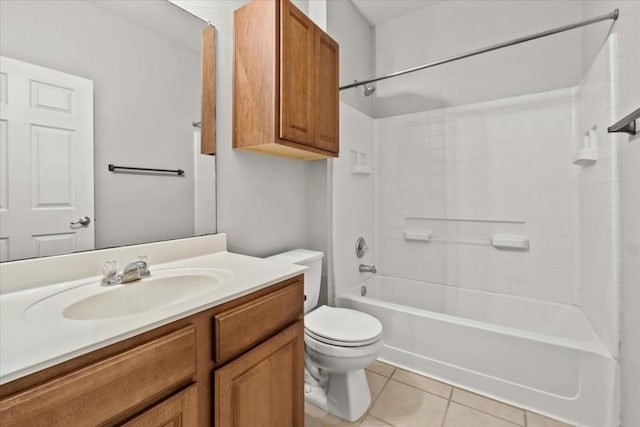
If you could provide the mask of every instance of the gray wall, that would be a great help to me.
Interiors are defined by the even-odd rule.
[[[375,52],[373,27],[365,19],[351,2],[345,0],[341,1],[329,0],[327,4],[327,31],[340,45],[340,86],[352,83],[356,80],[362,81],[374,77]],[[363,88],[359,87],[342,91],[339,99],[371,117],[372,107],[373,96],[367,97],[363,96]]]
[[[299,247],[307,247],[309,230],[308,163],[265,155],[232,150],[232,99],[233,11],[248,2],[243,0],[229,1],[176,1],[174,3],[214,25],[217,29],[216,52],[216,105],[217,127],[217,170],[218,232],[228,233],[228,244],[231,251],[257,256],[264,256]],[[307,13],[307,2],[294,2],[299,7]]]
[[[136,25],[108,11],[84,1],[50,2],[16,1],[0,2],[0,52],[6,56],[94,80],[95,154],[95,190],[96,248],[189,236],[193,236],[193,130],[190,123],[200,117],[200,53],[162,35]],[[187,177],[159,176],[136,176],[107,172],[107,163],[168,169],[183,168]],[[175,9],[176,13],[188,15],[167,3],[157,6]],[[189,17],[194,23],[198,24],[197,18]]]
[[[579,83],[582,76],[582,55],[580,30],[561,34],[422,71],[379,82],[374,104],[374,117],[383,117],[516,96],[574,86]],[[499,0],[460,0],[438,2],[433,5],[379,24],[375,27],[376,73],[383,75],[449,57],[569,23],[580,21],[582,17],[581,1],[561,0],[552,1],[538,0],[503,1]]]

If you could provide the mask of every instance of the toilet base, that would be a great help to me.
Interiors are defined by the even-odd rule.
[[[323,410],[328,411],[327,404],[327,397],[326,390],[322,387],[305,384],[305,401],[306,401]]]
[[[343,373],[330,373],[326,388],[313,385],[305,384],[305,400],[313,404],[318,407],[327,411],[333,415],[351,422],[358,420],[366,412],[371,402],[371,397],[364,369],[360,369]]]

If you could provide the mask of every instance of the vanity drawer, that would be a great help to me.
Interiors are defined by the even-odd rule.
[[[156,396],[190,380],[196,373],[196,333],[195,326],[188,326],[137,347],[42,384],[0,401],[0,421],[3,427],[14,426],[64,426],[77,425],[79,421],[84,425],[98,425]]]
[[[304,290],[302,278],[297,278],[290,285],[241,305],[214,315],[214,362],[226,361],[247,349],[273,335],[303,316],[304,306]]]

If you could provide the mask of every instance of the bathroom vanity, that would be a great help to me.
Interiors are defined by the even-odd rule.
[[[212,291],[178,303],[113,317],[100,306],[94,311],[96,319],[69,319],[70,311],[57,312],[49,306],[42,312],[34,311],[37,306],[83,287],[75,281],[2,293],[1,351],[0,420],[3,426],[123,425],[132,426],[250,426],[261,424],[284,426],[301,426],[304,422],[303,373],[303,268],[220,251],[215,253],[178,260],[156,266],[156,270],[181,271],[186,268],[215,268],[232,273]],[[72,257],[96,258],[106,250],[60,257],[61,266]],[[157,246],[170,245],[172,241],[138,246],[161,256]],[[224,241],[224,235],[174,241],[179,245],[191,240]],[[2,277],[8,280],[20,270],[4,264]],[[142,285],[143,281],[117,286],[115,290]],[[22,261],[26,263],[53,263],[52,259]],[[96,280],[84,278],[79,281],[93,284]],[[131,248],[120,248],[108,251],[127,251]],[[98,293],[114,292],[103,288]],[[51,311],[49,320],[45,310]]]

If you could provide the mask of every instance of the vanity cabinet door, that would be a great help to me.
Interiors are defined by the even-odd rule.
[[[196,386],[195,384],[165,400],[122,426],[124,427],[195,427],[197,424],[197,395]]]
[[[254,427],[259,426],[300,427],[304,425],[304,360],[303,321],[298,321],[277,335],[216,371],[214,379],[214,414],[216,427]]]

